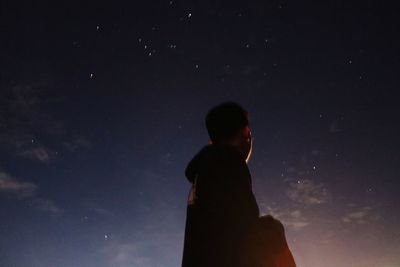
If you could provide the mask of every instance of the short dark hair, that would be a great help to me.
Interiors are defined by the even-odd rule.
[[[232,137],[249,124],[248,116],[248,112],[242,108],[242,106],[234,102],[225,102],[214,107],[208,112],[205,120],[207,129],[210,139],[214,142],[218,142],[224,139]]]

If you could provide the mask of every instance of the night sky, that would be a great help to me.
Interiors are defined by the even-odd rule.
[[[1,3],[0,11],[0,267],[175,267],[181,264],[187,198],[190,186],[184,175],[186,164],[208,140],[204,119],[210,107],[225,101],[236,101],[249,111],[254,147],[249,166],[253,180],[253,188],[262,214],[272,214],[284,223],[289,244],[299,267],[400,267],[400,126],[400,106],[396,93],[400,88],[400,24],[397,18],[400,9],[388,1],[258,1],[133,1],[129,4],[112,2],[38,4],[36,0],[24,5]]]

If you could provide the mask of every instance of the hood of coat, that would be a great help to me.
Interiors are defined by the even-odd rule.
[[[193,183],[196,176],[203,170],[210,167],[215,162],[224,158],[231,157],[238,157],[242,158],[240,151],[233,146],[225,144],[221,145],[212,144],[208,144],[203,147],[190,161],[187,166],[185,170],[185,175],[188,180]]]

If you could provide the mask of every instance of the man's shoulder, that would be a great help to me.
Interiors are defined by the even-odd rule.
[[[201,176],[222,176],[243,175],[248,176],[249,173],[246,162],[242,156],[239,150],[234,147],[230,145],[213,144],[207,146],[203,148],[202,153],[198,154],[192,162],[188,166],[186,173],[188,174],[192,173],[197,173]],[[188,176],[194,176],[193,174]]]

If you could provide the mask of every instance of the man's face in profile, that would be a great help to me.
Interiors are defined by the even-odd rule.
[[[251,156],[253,146],[253,142],[251,132],[249,126],[245,126],[232,140],[233,141],[228,141],[231,143],[240,150],[243,155],[247,164]],[[214,142],[210,139],[209,138],[208,143],[208,144],[212,144]]]
[[[246,162],[248,162],[251,156],[252,149],[253,145],[252,139],[251,132],[250,128],[247,126],[243,129],[242,134],[240,140],[241,140],[240,144],[241,148],[242,151],[245,156]]]

